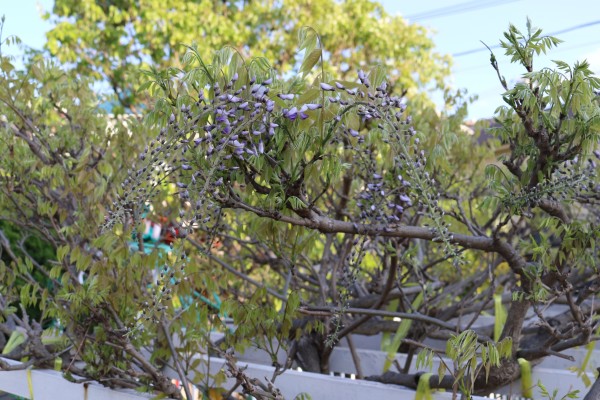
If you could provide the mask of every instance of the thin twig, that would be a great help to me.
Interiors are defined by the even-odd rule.
[[[164,316],[161,320],[161,327],[165,335],[168,346],[174,361],[175,366],[183,387],[186,394],[187,399],[191,400],[192,398],[188,380],[186,375],[184,372],[179,359],[179,355],[174,347],[172,339],[166,322]]]
[[[363,379],[364,377],[362,370],[360,359],[360,358],[357,353],[354,344],[351,333],[350,334],[346,336],[346,338],[356,370],[358,379]]]

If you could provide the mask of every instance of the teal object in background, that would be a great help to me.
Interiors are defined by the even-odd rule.
[[[222,303],[217,293],[213,292],[212,294],[213,300],[210,299],[194,289],[193,295],[187,296],[179,296],[179,300],[183,309],[187,309],[193,304],[195,299],[198,299],[211,307],[217,311],[219,311]],[[149,241],[144,243],[144,254],[151,254],[155,249],[161,252],[169,252],[172,250],[170,246],[163,243]],[[133,241],[129,243],[129,248],[133,251],[139,251],[139,244]],[[176,280],[172,277],[171,281],[172,285]]]

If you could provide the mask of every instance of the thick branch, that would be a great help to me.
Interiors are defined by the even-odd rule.
[[[599,375],[598,377],[583,400],[600,400],[600,368],[597,369]]]
[[[371,236],[423,239],[434,242],[440,234],[426,227],[403,225],[375,224],[362,224],[336,220],[311,210],[305,210],[302,217],[289,216],[276,211],[269,211],[249,205],[239,200],[230,197],[223,205],[224,207],[245,210],[258,216],[288,223],[297,226],[302,226],[325,233],[342,233]],[[521,274],[526,263],[513,247],[505,241],[498,238],[492,238],[485,236],[474,236],[448,232],[451,243],[467,248],[498,253],[505,259],[515,273]]]
[[[394,312],[375,309],[367,309],[347,307],[343,308],[326,306],[320,306],[308,307],[300,307],[298,312],[309,315],[315,315],[330,316],[335,313],[344,313],[388,317],[394,318],[395,317],[421,321],[422,322],[426,322],[449,330],[456,331],[457,327],[453,325],[437,319],[417,312],[411,313]]]

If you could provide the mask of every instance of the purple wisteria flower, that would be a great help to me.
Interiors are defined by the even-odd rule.
[[[320,85],[321,89],[325,91],[335,91],[335,88],[333,86],[326,83],[321,82]]]
[[[278,124],[271,122],[269,125],[269,127],[268,132],[269,136],[273,136],[275,133],[275,128],[279,126]]]
[[[284,109],[283,112],[283,116],[288,119],[292,121],[293,121],[297,118],[298,114],[298,111],[296,107],[291,108],[293,109],[287,110],[289,109]]]
[[[322,105],[320,104],[306,104],[302,107],[306,107],[309,110],[316,110],[322,108]]]
[[[272,112],[274,108],[275,102],[271,100],[267,100],[266,105],[266,111],[268,112]]]
[[[239,103],[242,99],[236,96],[228,94],[227,96],[227,100],[232,103]]]
[[[362,70],[359,70],[358,73],[358,77],[361,83],[367,87],[368,89],[370,86],[370,82],[368,78]]]

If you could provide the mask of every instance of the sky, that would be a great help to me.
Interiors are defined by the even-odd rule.
[[[439,53],[455,55],[450,81],[454,89],[465,88],[469,93],[478,95],[478,100],[469,107],[469,118],[483,118],[492,116],[496,108],[503,103],[501,97],[503,90],[498,81],[497,76],[489,62],[489,50],[463,55],[459,54],[472,50],[485,48],[480,41],[485,42],[488,46],[497,45],[511,22],[523,32],[526,28],[526,17],[530,18],[533,26],[541,28],[545,34],[550,34],[576,27],[571,31],[555,35],[565,41],[538,61],[534,61],[534,69],[553,66],[551,60],[562,60],[572,65],[576,61],[587,59],[595,73],[600,75],[600,0],[572,0],[568,1],[546,0],[425,0],[421,1],[383,0],[381,2],[389,13],[395,15],[400,14],[410,22],[418,23],[432,30],[432,37]],[[517,81],[523,73],[522,69],[510,64],[502,49],[493,49],[499,64],[500,69],[509,84]],[[586,27],[579,27],[587,24],[592,24]]]
[[[572,64],[578,60],[588,59],[593,70],[600,76],[600,0],[572,0],[568,2],[555,0],[395,0],[379,0],[391,15],[401,15],[409,21],[427,27],[439,53],[454,55],[452,74],[449,81],[454,89],[466,89],[470,95],[478,95],[478,100],[469,107],[469,117],[473,119],[491,117],[497,106],[502,104],[501,96],[502,90],[495,73],[489,64],[489,52],[483,51],[466,54],[461,53],[483,48],[482,41],[491,46],[497,44],[510,23],[525,30],[526,17],[548,34],[565,31],[556,35],[565,42],[533,66],[537,69],[552,66],[551,60],[558,59]],[[0,14],[6,14],[3,36],[18,35],[26,46],[41,49],[45,41],[45,33],[52,25],[41,19],[41,12],[51,10],[54,0],[0,0]],[[518,80],[523,71],[509,64],[509,59],[503,57],[502,49],[494,49],[500,68],[509,83]],[[18,49],[7,49],[10,54],[18,54]]]

